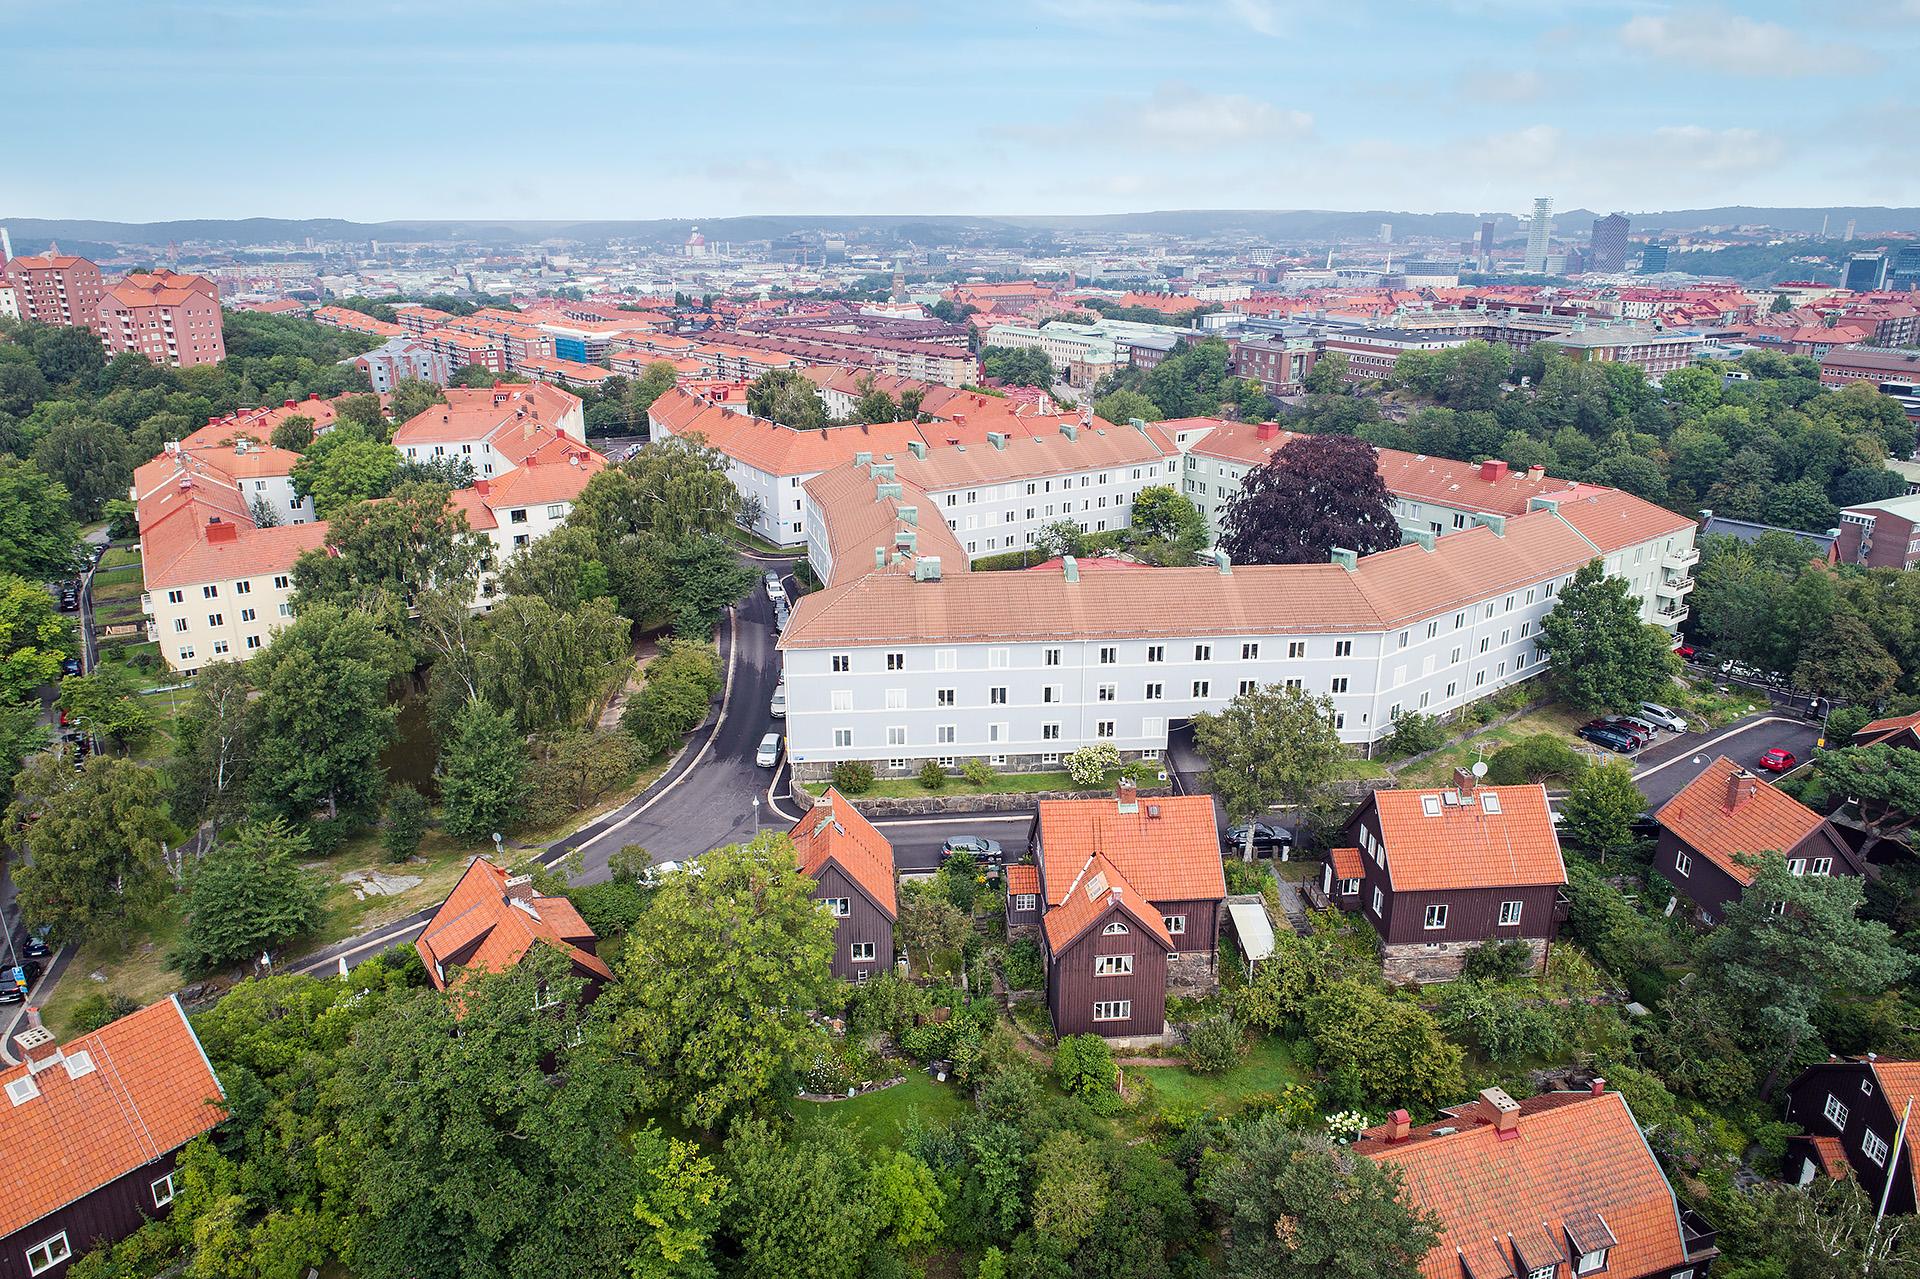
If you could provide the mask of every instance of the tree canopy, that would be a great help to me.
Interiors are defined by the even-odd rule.
[[[1226,501],[1222,512],[1220,545],[1239,563],[1325,563],[1334,547],[1364,555],[1398,546],[1403,539],[1370,445],[1344,436],[1303,436],[1289,440],[1269,462],[1246,473],[1239,491]]]

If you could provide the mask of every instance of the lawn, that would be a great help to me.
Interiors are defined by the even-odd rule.
[[[1769,707],[1769,701],[1762,693],[1731,684],[1726,693],[1720,692],[1711,679],[1687,677],[1673,686],[1660,700],[1696,720],[1703,720],[1708,728],[1717,728]]]
[[[859,793],[860,797],[890,798],[941,795],[1018,794],[1050,791],[1110,789],[1122,776],[1131,775],[1141,786],[1160,785],[1156,779],[1157,767],[1150,771],[1134,765],[1132,771],[1125,767],[1108,772],[1101,782],[1088,786],[1079,786],[1066,771],[996,773],[988,786],[978,786],[962,776],[947,775],[943,788],[931,790],[921,784],[917,776],[876,779],[870,788]]]
[[[113,545],[106,551],[99,563],[99,572],[103,573],[113,570],[141,564],[141,556],[138,544],[132,545]]]
[[[176,991],[187,980],[167,964],[167,955],[175,943],[180,925],[178,913],[167,907],[150,926],[130,927],[114,938],[87,943],[71,958],[57,986],[39,992],[44,1021],[64,1040],[70,1032],[70,1020],[80,1000],[94,992],[123,995],[145,1006]],[[105,980],[91,980],[97,971]]]
[[[937,1082],[923,1070],[912,1067],[900,1085],[852,1099],[826,1103],[795,1099],[788,1105],[794,1116],[797,1137],[832,1126],[845,1129],[871,1151],[896,1149],[914,1116],[931,1125],[949,1124],[970,1108],[966,1099],[955,1087]]]
[[[1251,1096],[1277,1093],[1288,1083],[1306,1083],[1308,1074],[1294,1062],[1289,1045],[1281,1039],[1258,1038],[1240,1065],[1216,1075],[1198,1075],[1183,1066],[1157,1067],[1125,1067],[1127,1073],[1151,1084],[1155,1103],[1163,1110],[1169,1107],[1195,1107],[1226,1115],[1241,1108]]]
[[[1593,748],[1573,734],[1588,718],[1562,706],[1550,705],[1494,727],[1476,731],[1424,759],[1415,766],[1396,774],[1397,782],[1404,787],[1443,784],[1450,780],[1456,768],[1467,768],[1480,759],[1489,758],[1501,748],[1533,735],[1547,733],[1562,735],[1575,749],[1587,754]]]
[[[104,603],[131,598],[137,598],[142,592],[142,575],[137,565],[95,573],[91,592],[96,607]]]

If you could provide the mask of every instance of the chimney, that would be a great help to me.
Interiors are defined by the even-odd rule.
[[[209,544],[220,544],[236,542],[239,529],[239,525],[222,522],[216,517],[206,526],[206,539]]]
[[[530,876],[520,875],[508,878],[503,885],[504,899],[508,901],[530,902],[534,894],[533,887]]]
[[[1070,583],[1078,582],[1080,578],[1079,567],[1076,557],[1070,555],[1062,556],[1064,580]]]
[[[877,546],[874,549],[874,558],[876,571],[877,570],[886,568],[887,555],[886,548]]]
[[[1519,1115],[1519,1105],[1503,1088],[1491,1087],[1481,1090],[1480,1097],[1486,1108],[1492,1112],[1492,1120],[1498,1140],[1504,1141],[1518,1138],[1517,1126]]]
[[[16,1055],[29,1066],[30,1074],[35,1075],[60,1061],[63,1055],[53,1034],[42,1025],[38,1007],[29,1007],[27,1015],[27,1027],[14,1037]]]
[[[833,806],[833,801],[828,792],[824,791],[814,798],[813,805],[814,808],[826,808],[831,809]]]
[[[1527,475],[1528,481],[1532,483],[1539,483],[1544,479],[1545,473],[1544,465],[1534,464],[1528,468]]]
[[[283,407],[288,408],[292,408],[296,406],[297,402],[294,398],[288,398],[283,401]]]
[[[307,398],[310,401],[316,401],[320,399],[318,392],[310,392]]]
[[[482,497],[487,497],[490,493],[490,480],[485,478],[480,478],[475,480],[472,486],[476,494]]]
[[[1276,439],[1281,429],[1277,422],[1259,423],[1256,431],[1257,439],[1264,441]]]
[[[1726,801],[1726,807],[1733,811],[1757,793],[1758,781],[1752,774],[1737,769],[1729,774]]]
[[[1456,767],[1453,771],[1454,784],[1457,792],[1464,796],[1469,796],[1474,793],[1478,780],[1469,769],[1462,767]]]
[[[1127,815],[1138,813],[1139,809],[1136,786],[1132,779],[1123,777],[1116,784],[1115,791],[1117,810],[1120,814]]]
[[[1604,1095],[1606,1088],[1606,1080],[1602,1077],[1596,1076],[1592,1081],[1590,1087],[1591,1095],[1596,1097]]]
[[[1503,478],[1507,471],[1507,465],[1503,460],[1489,459],[1480,463],[1480,477],[1483,482],[1495,482]]]
[[[1407,1140],[1410,1133],[1410,1114],[1405,1108],[1394,1110],[1388,1117],[1386,1139],[1389,1143]]]

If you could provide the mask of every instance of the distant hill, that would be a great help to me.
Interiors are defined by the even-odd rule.
[[[1391,223],[1396,241],[1415,236],[1464,240],[1477,235],[1483,219],[1493,218],[1502,237],[1517,233],[1521,220],[1512,213],[1296,210],[1170,210],[1081,216],[769,215],[697,220],[709,240],[748,242],[808,231],[879,234],[918,244],[983,236],[1009,244],[1058,231],[1103,231],[1202,237],[1236,233],[1281,243],[1375,236],[1381,223]],[[100,245],[162,247],[171,242],[212,242],[244,247],[289,243],[366,240],[471,242],[503,245],[567,239],[597,244],[613,238],[667,244],[682,243],[697,222],[686,219],[622,220],[403,220],[371,223],[334,219],[194,219],[147,223],[17,217],[0,219],[9,229],[17,252],[36,252],[55,239],[65,248]],[[1851,207],[1847,208],[1734,207],[1630,213],[1635,232],[1673,232],[1719,226],[1764,225],[1803,235],[1818,234],[1824,218],[1831,237],[1838,238],[1852,219],[1860,236],[1920,232],[1920,208]],[[1565,236],[1583,235],[1596,213],[1578,207],[1555,214],[1556,229]]]

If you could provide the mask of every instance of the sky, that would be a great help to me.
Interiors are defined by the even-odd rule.
[[[1732,5],[1569,0],[783,0],[0,0],[11,56],[0,94],[0,215],[146,221],[193,217],[498,218],[706,218],[744,214],[1059,214],[1207,208],[1310,208],[1523,213],[1538,194],[1565,208],[1652,210],[1725,205],[1920,205],[1920,99],[1906,79],[1920,45],[1920,0],[1780,0]]]

